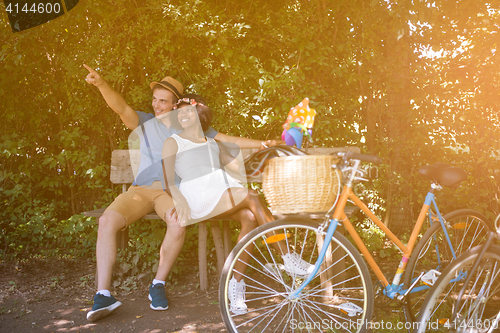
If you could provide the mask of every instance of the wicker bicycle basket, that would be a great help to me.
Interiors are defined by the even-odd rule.
[[[266,198],[274,214],[312,213],[328,211],[332,206],[338,195],[341,178],[341,173],[333,167],[338,161],[336,157],[329,155],[308,155],[304,156],[295,156],[279,157],[268,160],[262,176],[263,190]]]

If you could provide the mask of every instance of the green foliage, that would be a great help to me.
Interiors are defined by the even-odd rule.
[[[164,221],[154,220],[141,220],[129,228],[129,246],[125,249],[119,252],[113,283],[114,287],[127,291],[148,285],[154,277],[158,267],[159,259],[159,252],[166,231],[166,227]],[[198,268],[198,224],[187,227],[185,240],[183,248],[174,265],[167,279],[171,285],[178,283],[180,277],[184,274],[193,274],[193,267],[192,263],[196,262],[195,267]],[[214,272],[216,271],[216,258],[212,235],[208,233],[207,240],[208,267]]]
[[[3,232],[2,239],[5,243],[3,251],[4,256],[15,257],[30,254],[39,254],[43,256],[88,256],[95,252],[95,244],[97,236],[94,219],[80,215],[75,215],[66,220],[58,220],[51,216],[52,207],[41,207],[37,206],[29,208],[27,213],[31,215],[25,224],[22,219],[18,223],[14,222],[5,225]]]
[[[135,110],[150,110],[149,82],[170,75],[180,80],[188,90],[205,96],[215,111],[214,127],[223,133],[261,139],[279,137],[287,110],[305,97],[309,97],[318,114],[313,136],[315,146],[358,146],[365,152],[380,154],[386,162],[378,179],[365,195],[377,208],[379,215],[399,225],[401,220],[411,227],[429,184],[417,176],[418,167],[429,163],[446,162],[466,169],[470,178],[456,191],[445,190],[437,196],[442,212],[465,207],[476,209],[491,217],[499,211],[497,196],[499,191],[500,129],[498,90],[499,86],[497,37],[500,17],[497,4],[476,2],[471,0],[410,2],[404,1],[323,0],[261,1],[179,0],[132,2],[120,7],[113,0],[82,1],[68,14],[35,28],[12,34],[5,14],[0,22],[0,60],[3,69],[0,73],[3,120],[0,125],[0,249],[4,254],[34,253],[56,244],[67,250],[73,245],[73,252],[89,251],[96,230],[91,221],[79,216],[80,212],[108,205],[120,191],[109,183],[109,162],[112,149],[126,148],[128,132],[120,120],[108,107],[96,88],[85,83],[84,63],[95,68]],[[136,248],[158,248],[160,232],[132,227]],[[65,229],[80,222],[83,229]]]

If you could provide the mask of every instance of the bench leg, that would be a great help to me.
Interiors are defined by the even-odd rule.
[[[224,251],[223,240],[221,234],[219,223],[219,221],[211,221],[210,223],[212,231],[212,234],[216,251],[217,259],[217,263],[218,275],[220,276],[222,272],[224,264],[225,259],[224,255]]]
[[[218,276],[220,276],[222,272],[225,260],[229,254],[231,247],[231,231],[229,222],[223,220],[224,230],[224,240],[222,236],[220,228],[219,221],[210,221],[210,225],[212,230],[212,234],[216,251]],[[206,247],[207,245],[207,237],[208,233],[207,228],[207,222],[200,222],[198,225],[198,241],[199,245],[198,250],[200,282],[200,290],[206,291],[208,288],[208,276],[207,253]]]
[[[230,221],[224,221],[223,224],[223,232],[224,242],[223,240],[224,246],[224,260],[228,257],[230,252],[232,249],[231,232],[230,225]]]
[[[198,223],[198,233],[198,244],[199,242],[198,250],[199,264],[200,286],[200,290],[205,291],[208,289],[207,265],[206,251],[207,239],[207,227],[206,222],[202,222]]]
[[[125,230],[119,231],[118,232],[116,236],[116,239],[117,249],[126,249],[128,244],[128,226]]]

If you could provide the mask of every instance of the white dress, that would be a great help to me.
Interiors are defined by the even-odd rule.
[[[181,179],[179,189],[188,202],[190,209],[190,215],[191,219],[200,219],[204,217],[208,217],[220,200],[223,193],[230,187],[243,187],[239,182],[224,171],[221,167],[219,157],[219,147],[213,138],[207,138],[207,142],[203,143],[195,143],[174,134],[171,137],[175,139],[178,145],[178,151],[176,155],[175,168],[175,172]],[[188,221],[186,225],[191,223],[199,221]]]

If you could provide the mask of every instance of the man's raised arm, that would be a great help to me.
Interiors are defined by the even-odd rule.
[[[89,72],[86,78],[87,82],[96,86],[100,91],[105,100],[108,105],[114,112],[118,114],[123,122],[129,129],[134,130],[139,124],[139,118],[137,114],[125,101],[121,95],[112,89],[109,85],[95,70],[85,64],[83,65]]]

